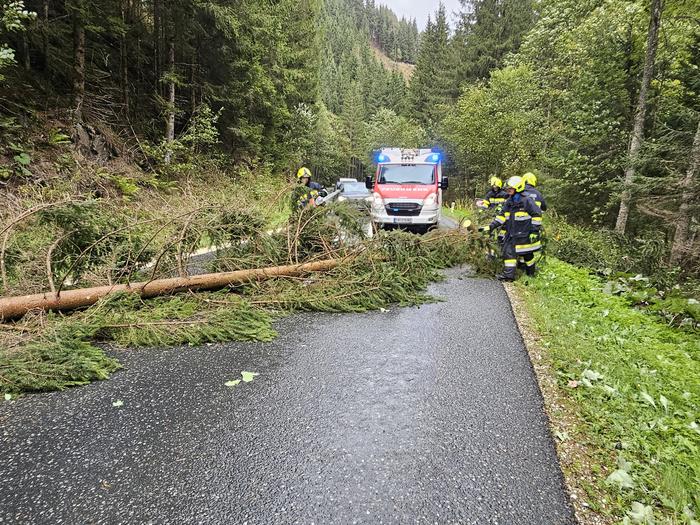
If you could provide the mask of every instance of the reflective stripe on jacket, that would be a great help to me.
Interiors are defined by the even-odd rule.
[[[534,243],[530,240],[530,234],[535,233],[539,234],[540,229],[542,222],[542,211],[531,198],[523,194],[516,194],[506,201],[501,212],[490,225],[490,230],[503,229],[506,234],[506,241],[513,240],[517,246],[522,246],[524,250],[536,251],[542,246],[536,247],[534,245],[540,242]],[[519,253],[528,253],[528,251],[523,251]]]
[[[495,207],[503,204],[508,198],[508,194],[504,191],[494,192],[492,188],[486,195],[484,200],[484,204],[490,208],[494,208]]]

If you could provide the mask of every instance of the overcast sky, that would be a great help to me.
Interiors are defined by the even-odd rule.
[[[378,0],[376,4],[385,4],[395,11],[399,17],[405,16],[408,18],[416,18],[421,29],[423,29],[429,14],[434,20],[434,14],[439,6],[440,0]],[[459,6],[459,0],[443,0],[448,12],[448,17],[453,27],[453,12],[458,10]]]

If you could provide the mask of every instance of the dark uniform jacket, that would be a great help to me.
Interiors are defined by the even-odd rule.
[[[524,194],[532,199],[535,203],[543,212],[547,211],[548,207],[545,199],[541,192],[534,187],[528,184],[525,189]]]
[[[496,192],[491,188],[484,199],[484,204],[490,208],[493,208],[503,204],[508,198],[508,194],[504,191],[500,190]]]
[[[521,193],[509,198],[504,204],[501,212],[494,220],[489,227],[491,231],[502,229],[505,233],[505,243],[511,242],[515,244],[517,253],[529,253],[541,249],[539,234],[542,222],[542,211],[531,198]]]

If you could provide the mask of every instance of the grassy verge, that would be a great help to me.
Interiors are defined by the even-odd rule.
[[[476,215],[473,209],[457,207],[454,210],[449,207],[443,207],[443,214],[448,217],[454,220],[459,222],[465,219],[473,222]]]
[[[574,411],[575,431],[570,434],[560,433],[557,439],[579,441],[591,455],[580,458],[591,475],[590,480],[574,478],[573,482],[587,492],[586,506],[602,515],[624,523],[696,523],[700,514],[700,337],[672,328],[631,307],[626,299],[603,292],[604,284],[586,271],[551,258],[538,278],[519,284],[517,289],[554,373],[559,392]],[[567,472],[570,477],[579,475],[574,469]]]

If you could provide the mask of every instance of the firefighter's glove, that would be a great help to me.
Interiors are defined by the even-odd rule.
[[[535,233],[531,233],[529,237],[531,243],[535,243],[539,241],[540,237],[539,234]]]

